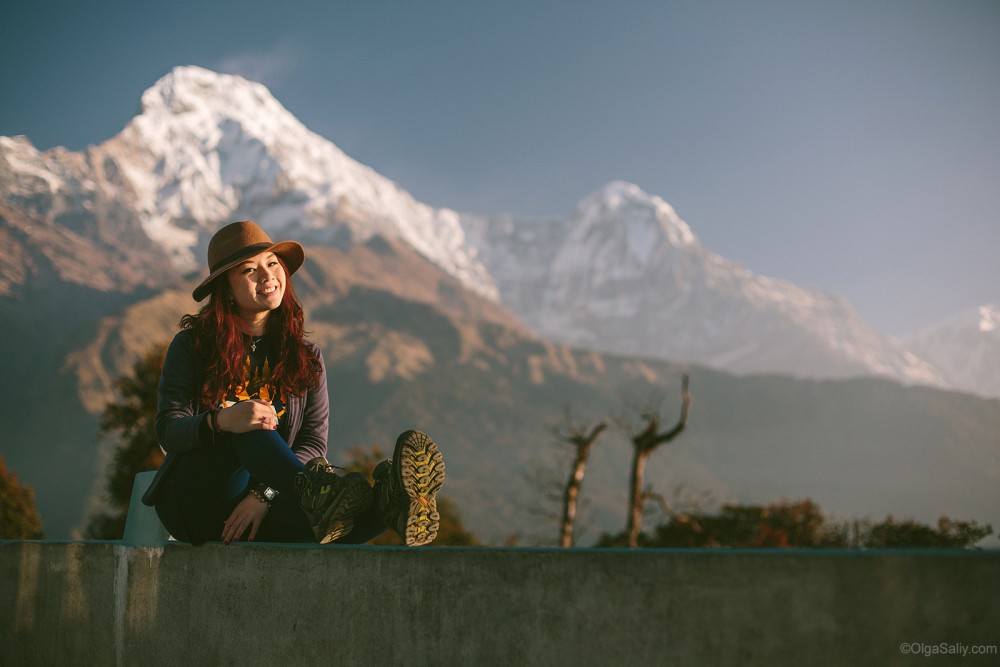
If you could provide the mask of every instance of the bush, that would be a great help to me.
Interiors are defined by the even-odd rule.
[[[936,528],[910,520],[898,522],[891,516],[878,523],[866,520],[846,524],[831,521],[814,501],[808,499],[800,501],[780,501],[766,506],[725,504],[718,513],[699,513],[675,514],[656,527],[652,535],[640,533],[639,546],[665,548],[694,547],[769,548],[805,547],[826,548],[960,548],[972,546],[993,532],[992,525],[981,526],[974,521],[957,521],[944,517],[940,518]],[[602,535],[597,547],[627,546],[626,536],[622,533],[615,535]]]
[[[17,476],[13,471],[9,471],[3,458],[0,455],[0,539],[41,539],[43,535],[41,519],[35,503],[35,497],[33,489],[29,486],[20,482]]]

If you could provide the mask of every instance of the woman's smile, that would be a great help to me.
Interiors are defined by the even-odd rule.
[[[286,276],[285,271],[274,252],[267,252],[253,257],[240,263],[229,270],[227,276],[234,304],[241,316],[249,322],[259,321],[262,313],[266,318],[266,314],[280,306],[284,295]]]

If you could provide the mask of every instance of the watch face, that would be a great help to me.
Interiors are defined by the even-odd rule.
[[[277,492],[273,489],[269,487],[264,490],[264,494],[265,498],[269,501],[273,500],[277,496]]]

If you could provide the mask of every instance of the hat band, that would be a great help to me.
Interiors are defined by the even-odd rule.
[[[224,267],[240,260],[240,259],[252,257],[270,248],[275,244],[269,242],[265,242],[249,246],[244,247],[228,256],[214,263],[210,268],[210,272],[214,273]]]

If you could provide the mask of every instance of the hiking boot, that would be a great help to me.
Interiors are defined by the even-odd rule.
[[[364,477],[358,473],[348,473],[342,476],[335,473],[333,468],[324,457],[316,457],[307,463],[304,470],[296,475],[294,485],[301,507],[306,514],[315,535],[320,544],[326,544],[346,535],[354,528],[353,518],[369,507],[373,499],[372,488]]]
[[[375,479],[375,494],[381,516],[385,523],[396,531],[408,546],[419,546],[428,544],[434,540],[439,530],[440,516],[437,510],[435,496],[442,486],[445,475],[445,467],[443,458],[435,443],[424,433],[412,429],[401,434],[396,442],[393,458],[379,463],[372,474]]]

